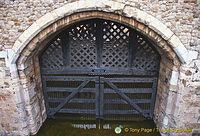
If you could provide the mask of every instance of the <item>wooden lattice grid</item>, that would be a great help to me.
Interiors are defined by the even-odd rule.
[[[56,39],[52,42],[51,42],[46,50],[42,55],[41,60],[42,58],[42,68],[53,69],[57,69],[62,68],[64,64],[63,63],[63,53],[61,44],[61,40],[58,38]]]
[[[127,68],[128,66],[128,57],[129,39],[129,29],[126,27],[122,25],[117,24],[113,22],[108,21],[104,21],[106,22],[103,22],[103,46],[102,63],[102,67],[117,68]]]
[[[137,32],[126,26],[112,21],[104,20],[93,20],[75,24],[70,27],[59,35],[56,39],[49,43],[48,47],[41,56],[42,62],[41,68],[44,68],[45,70],[60,69],[62,70],[66,68],[73,70],[74,69],[85,69],[85,71],[98,68],[103,69],[109,69],[110,72],[118,70],[126,70],[131,69],[134,71],[131,73],[137,73],[137,70],[146,72],[154,72],[158,71],[159,67],[160,56],[152,46],[150,42],[147,39]],[[60,35],[64,35],[60,37]]]
[[[140,70],[149,71],[157,71],[159,68],[159,57],[158,53],[154,50],[152,48],[149,44],[144,38],[139,35],[137,35],[137,41],[138,45],[136,51],[137,49],[134,60],[133,61],[133,67]]]
[[[69,34],[70,52],[70,67],[73,68],[80,68],[95,67],[97,63],[96,50],[96,46],[95,41],[96,43],[96,38],[95,34],[96,26],[94,23],[90,23],[86,24],[82,24],[78,25],[71,29],[70,28]]]

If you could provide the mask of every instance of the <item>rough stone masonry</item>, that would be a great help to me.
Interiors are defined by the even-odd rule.
[[[191,129],[192,132],[186,133],[170,133],[170,135],[178,136],[192,136],[192,133],[200,133],[200,0],[97,0],[90,1],[88,0],[33,0],[0,0],[0,135],[6,135],[10,136],[17,135],[31,135],[36,134],[39,129],[46,118],[44,104],[44,100],[42,94],[41,84],[39,81],[40,72],[37,68],[38,66],[37,54],[42,47],[42,43],[48,37],[48,33],[53,32],[60,25],[64,25],[65,21],[72,22],[81,16],[97,16],[101,18],[108,18],[112,13],[113,19],[118,20],[114,15],[121,17],[119,21],[126,22],[127,17],[130,24],[134,19],[134,24],[138,23],[140,25],[134,26],[136,30],[141,31],[148,37],[154,37],[155,43],[159,47],[162,59],[160,69],[158,92],[156,99],[155,115],[154,120],[159,128],[164,128]],[[35,76],[35,81],[31,83],[28,79]],[[168,135],[167,133],[162,133],[163,136]],[[44,39],[39,42],[38,39]]]

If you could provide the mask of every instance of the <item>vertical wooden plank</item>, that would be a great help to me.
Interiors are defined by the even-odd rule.
[[[99,77],[94,78],[96,79],[95,82],[96,98],[96,118],[99,118],[100,111],[99,110],[99,104],[100,106],[99,101],[100,103],[99,98]]]
[[[137,50],[138,43],[137,42],[137,37],[136,33],[133,29],[129,29],[129,50],[128,63],[128,67],[131,68],[133,64],[133,59],[134,61],[135,57]]]
[[[49,112],[50,114],[49,107],[48,95],[47,91],[46,86],[46,78],[42,76],[42,80],[43,92],[45,101],[46,111],[48,117],[50,117]]]
[[[63,55],[63,57],[64,61],[63,59],[64,63],[63,61],[64,67],[67,67],[69,65],[70,61],[70,45],[69,34],[68,30],[66,30],[62,33],[61,34],[60,36],[61,40]]]
[[[104,113],[104,77],[100,77],[100,119],[103,119]]]
[[[156,95],[157,89],[157,82],[158,82],[157,78],[154,78],[153,80],[153,84],[152,88],[153,90],[151,100],[150,112],[150,116],[152,119],[154,110],[155,104]]]
[[[96,23],[96,40],[97,54],[97,67],[99,68],[101,66],[102,62],[102,55],[103,41],[103,22],[101,20],[97,20]]]

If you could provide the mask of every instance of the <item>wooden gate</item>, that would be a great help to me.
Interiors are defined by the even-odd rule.
[[[39,56],[42,76],[44,93],[47,112],[48,116],[52,116],[57,113],[66,113],[86,115],[90,114],[93,118],[116,119],[132,119],[141,116],[147,118],[152,118],[153,114],[159,68],[160,56],[148,40],[138,32],[124,25],[112,21],[96,19],[92,19],[74,24],[68,27],[55,37],[52,41],[48,43],[46,47]]]

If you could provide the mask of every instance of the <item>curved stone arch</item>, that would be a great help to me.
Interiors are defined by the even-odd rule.
[[[117,13],[120,17],[114,17],[110,16],[109,18],[117,21],[121,21],[122,16],[126,17],[131,18],[132,22],[126,22],[129,26],[133,27],[137,30],[148,36],[155,41],[161,43],[163,47],[169,45],[173,50],[178,57],[181,62],[184,63],[188,61],[187,57],[189,53],[187,49],[184,46],[176,35],[160,21],[151,15],[150,15],[145,12],[140,10],[135,7],[123,3],[117,2],[111,0],[107,0],[103,2],[95,0],[95,1],[86,0],[84,1],[78,1],[66,4],[66,5],[51,12],[43,16],[30,26],[16,41],[12,49],[15,52],[11,58],[11,64],[15,64],[20,57],[24,49],[29,48],[25,53],[26,58],[30,54],[34,47],[30,48],[28,46],[35,37],[41,33],[45,33],[49,35],[51,33],[56,31],[60,28],[71,23],[69,18],[66,19],[67,16],[77,13],[89,11],[102,11],[106,13]],[[93,15],[82,17],[83,18],[91,18],[93,17],[106,18],[105,15],[98,15],[98,13],[93,13]],[[44,31],[52,24],[56,24],[54,23],[58,22],[54,27],[53,31]],[[82,15],[79,15],[76,19],[76,17],[72,20],[80,20]],[[61,22],[64,20],[65,24]]]

